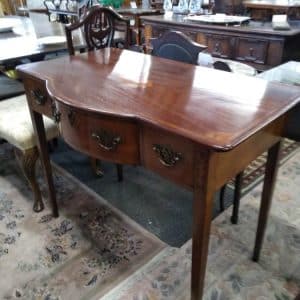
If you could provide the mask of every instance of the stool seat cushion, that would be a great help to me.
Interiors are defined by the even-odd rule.
[[[25,95],[22,95],[2,101],[0,103],[0,138],[7,140],[11,144],[23,151],[32,148],[37,145],[36,137],[33,128],[26,97]],[[46,117],[43,117],[47,140],[53,139],[59,135],[58,127],[55,122],[50,119]]]

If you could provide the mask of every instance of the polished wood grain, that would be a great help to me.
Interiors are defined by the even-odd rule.
[[[298,102],[299,89],[295,87],[286,87],[255,78],[246,77],[202,67],[194,66],[130,51],[108,48],[100,51],[86,53],[73,57],[64,57],[48,62],[42,62],[19,67],[19,74],[25,73],[46,81],[47,90],[62,102],[89,111],[100,111],[108,116],[131,117],[182,136],[198,143],[219,151],[226,151],[233,148],[280,115],[287,111]],[[133,66],[128,70],[128,65]]]
[[[121,163],[139,164],[178,184],[191,189],[194,193],[191,295],[192,300],[202,299],[209,241],[209,237],[214,193],[232,177],[239,173],[254,159],[263,152],[271,148],[269,157],[263,196],[264,204],[261,208],[255,254],[257,258],[261,247],[276,174],[275,170],[278,157],[277,146],[284,129],[285,114],[300,101],[300,93],[299,88],[280,86],[261,79],[235,75],[231,73],[195,66],[125,50],[108,48],[72,57],[66,57],[48,62],[43,62],[20,66],[18,70],[24,81],[33,122],[39,140],[38,144],[46,173],[53,213],[57,216],[57,209],[41,114],[53,115],[53,109],[60,118],[61,133],[63,138],[76,149],[99,158]],[[46,112],[33,103],[31,97],[33,90],[40,86],[43,81],[51,104]],[[36,80],[37,85],[32,85],[32,81]]]

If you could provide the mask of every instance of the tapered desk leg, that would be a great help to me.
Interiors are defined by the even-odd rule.
[[[52,206],[52,212],[54,217],[58,217],[58,209],[56,200],[56,196],[52,175],[52,170],[49,157],[48,150],[47,142],[44,125],[42,115],[33,111],[30,109],[31,116],[34,129],[35,133],[38,137],[37,141],[37,145],[39,150],[40,158],[44,169],[47,182],[48,186],[49,196],[50,202]]]
[[[238,216],[240,203],[241,193],[243,178],[243,171],[236,176],[235,181],[235,186],[233,204],[233,210],[232,214],[231,219],[232,224],[237,224],[238,222]]]
[[[211,181],[214,177],[212,174],[213,169],[209,154],[207,154],[207,159],[204,158],[205,161],[201,162],[195,166],[195,181],[194,192],[193,215],[193,230],[192,253],[192,266],[191,289],[191,300],[198,300],[202,299],[204,287],[204,283],[208,251],[209,239],[213,202],[213,197],[215,190]]]
[[[269,149],[267,161],[266,166],[264,182],[261,202],[259,216],[257,231],[253,256],[253,261],[258,261],[267,223],[269,212],[271,205],[274,189],[278,167],[279,156],[280,152],[280,147],[281,143],[279,142],[273,146]]]

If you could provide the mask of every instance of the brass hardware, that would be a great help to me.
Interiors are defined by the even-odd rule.
[[[68,113],[68,119],[71,126],[74,126],[75,120],[75,115],[76,115],[73,109],[70,109]]]
[[[165,145],[153,144],[153,150],[157,153],[159,160],[164,166],[169,167],[175,166],[175,164],[179,161],[183,159],[183,155],[181,153],[173,151],[170,147]]]
[[[96,132],[92,132],[92,138],[96,139],[98,141],[98,145],[102,148],[107,151],[112,151],[116,149],[119,143],[120,145],[121,141],[121,137],[119,136],[117,136],[110,132],[104,129],[101,129]]]
[[[55,123],[59,123],[61,118],[61,114],[58,110],[54,102],[53,102],[51,106],[52,108],[52,116]]]
[[[33,90],[31,91],[31,95],[35,100],[35,102],[39,105],[44,105],[47,99],[47,97],[46,96],[42,94],[40,90]]]
[[[221,44],[217,43],[215,45],[215,52],[219,52],[220,50],[220,45]]]

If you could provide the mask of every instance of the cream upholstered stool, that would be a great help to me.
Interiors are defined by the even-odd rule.
[[[33,210],[37,212],[41,211],[44,207],[39,187],[35,175],[35,167],[38,156],[38,150],[36,144],[36,139],[33,128],[30,115],[27,104],[26,95],[22,95],[20,96],[0,101],[0,139],[4,139],[15,147],[15,155],[25,176],[33,192],[34,200]],[[51,140],[59,135],[58,126],[50,119],[44,116],[44,122],[47,140]]]

